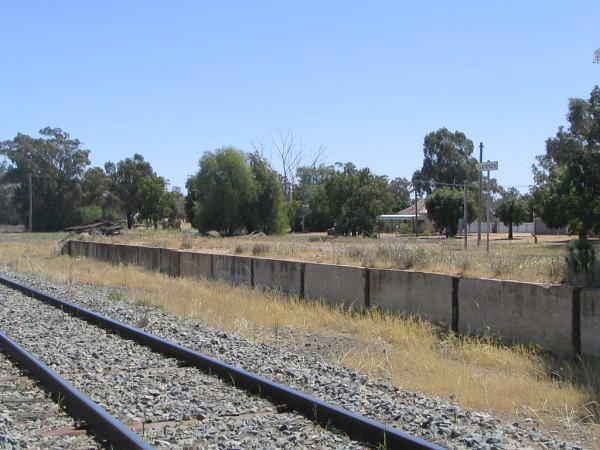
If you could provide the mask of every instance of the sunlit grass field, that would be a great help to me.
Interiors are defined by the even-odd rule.
[[[159,230],[160,231],[137,229],[116,237],[93,237],[99,241],[130,243],[182,249],[204,252],[262,256],[277,258],[381,268],[391,268],[444,273],[455,275],[549,283],[561,282],[566,277],[565,244],[573,238],[566,236],[539,236],[536,244],[531,234],[515,234],[514,241],[509,241],[506,234],[491,235],[489,255],[486,251],[485,233],[482,237],[481,245],[477,247],[477,235],[469,235],[468,248],[464,251],[462,239],[444,239],[428,236],[418,238],[383,234],[376,238],[331,237],[324,234],[292,234],[281,236],[247,236],[228,238],[209,238],[187,229],[183,232]]]
[[[276,343],[281,331],[303,349],[306,333],[320,334],[325,341],[335,343],[322,351],[322,357],[330,362],[385,379],[400,387],[453,400],[466,407],[492,411],[505,417],[533,417],[553,426],[600,422],[600,361],[555,358],[529,346],[504,346],[490,338],[457,337],[441,332],[428,323],[376,312],[358,313],[268,292],[201,279],[173,278],[128,266],[115,267],[101,262],[58,255],[59,243],[66,234],[22,234],[18,235],[0,235],[0,263],[15,269],[36,274],[61,283],[90,283],[130,289],[128,298],[136,302],[157,306],[175,314],[186,316],[252,339]],[[372,255],[374,259],[366,262],[377,267],[398,267],[398,261],[405,261],[398,253],[411,253],[414,259],[411,269],[456,273],[551,282],[561,280],[563,249],[560,245],[523,242],[517,245],[499,241],[493,243],[489,257],[474,245],[466,254],[461,249],[462,242],[418,242],[394,238],[321,240],[321,236],[303,237],[212,239],[194,236],[188,233],[135,231],[111,240],[217,252],[263,255],[337,263],[364,263],[363,258]],[[598,425],[588,425],[596,434]]]

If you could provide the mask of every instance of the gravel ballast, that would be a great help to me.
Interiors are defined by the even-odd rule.
[[[41,360],[54,358],[55,369],[62,374],[75,371],[71,382],[84,391],[99,392],[91,397],[120,419],[138,428],[150,419],[157,428],[143,427],[144,437],[154,445],[175,448],[211,447],[216,448],[351,448],[352,443],[342,435],[331,433],[297,416],[278,413],[273,405],[260,399],[245,400],[246,394],[226,394],[218,382],[195,369],[178,367],[177,362],[153,353],[131,342],[125,343],[101,330],[68,317],[54,308],[34,306],[37,302],[2,286],[0,293],[0,304],[3,311],[0,327],[21,342],[26,338],[31,339],[30,348]],[[170,340],[308,393],[362,415],[379,420],[418,437],[452,448],[580,448],[580,444],[545,436],[530,422],[506,424],[489,414],[474,412],[436,398],[423,396],[370,380],[361,374],[325,363],[313,353],[299,352],[284,342],[276,346],[257,343],[160,310],[117,299],[112,288],[88,285],[64,286],[29,275],[18,274],[5,268],[0,271],[4,275],[97,312]],[[58,354],[52,334],[60,330],[62,336],[69,337],[70,345]],[[36,322],[52,324],[52,332],[34,329]],[[94,350],[93,345],[101,342],[104,350]],[[222,417],[235,418],[225,422]],[[86,329],[82,336],[80,326]]]
[[[85,429],[80,429],[77,423],[45,394],[47,393],[0,352],[0,449],[43,448],[64,448],[93,449],[98,448],[98,444],[93,437],[87,434]]]
[[[275,406],[266,400],[248,394],[192,367],[183,367],[174,359],[165,357],[131,341],[123,339],[4,286],[0,286],[0,304],[5,314],[0,321],[0,327],[29,351],[118,419],[129,425],[153,446],[160,448],[349,448],[364,448],[343,435],[327,431],[300,415],[290,412],[278,412]]]

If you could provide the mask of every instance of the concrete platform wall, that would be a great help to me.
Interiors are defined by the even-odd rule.
[[[85,256],[81,254],[82,250],[84,247],[84,243],[80,241],[70,241],[70,245],[68,247],[69,255],[72,257],[78,257]]]
[[[580,352],[585,355],[600,356],[600,290],[483,279],[460,278],[438,274],[384,269],[367,269],[360,267],[290,261],[229,255],[215,255],[139,246],[71,241],[64,248],[74,257],[90,257],[118,264],[136,264],[148,270],[165,272],[171,276],[207,277],[233,283],[281,290],[289,294],[310,299],[322,299],[331,305],[344,304],[360,309],[375,306],[390,312],[406,315],[417,315],[426,320],[439,324],[460,334],[489,333],[508,341],[535,343],[556,352],[569,353]]]
[[[112,244],[102,243],[96,243],[97,249],[96,255],[96,259],[100,260],[105,262],[108,261],[107,255],[109,250],[112,250]]]
[[[187,277],[196,277],[212,278],[213,271],[212,266],[212,255],[208,254],[188,252],[180,252],[180,275]]]
[[[172,277],[176,277],[180,276],[180,252],[176,250],[161,248],[159,251],[159,271]]]
[[[342,304],[360,309],[365,308],[367,303],[366,298],[368,294],[366,291],[366,270],[360,267],[312,263],[305,263],[304,286],[304,297],[311,299],[321,299],[332,305]]]
[[[383,269],[370,269],[370,305],[378,307],[385,311],[407,315],[418,316],[428,321],[439,324],[448,329],[452,328],[452,305],[453,283],[451,276],[429,273],[425,273]]]
[[[254,285],[269,289],[278,289],[285,293],[299,297],[303,295],[304,267],[304,263],[300,262],[262,258],[253,258],[254,268]]]
[[[251,286],[253,282],[252,277],[252,258],[243,256],[223,255],[212,255],[213,267],[213,278],[235,284],[243,284]]]
[[[566,286],[550,286],[508,281],[465,278],[460,279],[458,296],[459,310],[458,332],[462,334],[475,333],[490,333],[505,340],[526,343],[536,342],[557,351],[570,353],[574,352],[573,337],[573,288]]]
[[[113,262],[124,265],[139,265],[139,247],[135,246],[131,246],[126,244],[115,244],[113,247]]]
[[[580,322],[581,352],[583,355],[592,356],[600,358],[600,289],[582,289],[581,294],[580,312],[581,318]]]
[[[146,270],[151,271],[159,271],[160,267],[160,249],[155,247],[138,246],[139,258],[139,262],[140,266]]]

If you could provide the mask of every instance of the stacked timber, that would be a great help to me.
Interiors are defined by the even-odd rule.
[[[97,222],[78,226],[70,227],[63,230],[72,233],[84,233],[93,234],[112,235],[116,235],[121,234],[122,228],[124,221],[100,221],[102,222]]]

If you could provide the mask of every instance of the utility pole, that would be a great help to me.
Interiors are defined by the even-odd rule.
[[[29,187],[29,231],[31,234],[32,230],[32,180],[32,176],[31,171],[28,175]]]
[[[415,236],[418,237],[418,208],[417,191],[415,187],[415,223],[414,221],[415,227]]]
[[[466,251],[467,247],[467,182],[465,179],[464,184],[464,196],[463,211],[464,209],[463,218],[464,240],[464,248]]]
[[[489,220],[490,198],[490,170],[498,170],[498,161],[488,161],[485,163],[480,163],[476,165],[478,171],[480,171],[480,176],[481,178],[481,172],[487,171],[486,196],[486,211],[487,241],[486,248],[489,255],[489,241],[490,225]]]
[[[479,170],[479,174],[478,207],[478,227],[477,246],[479,247],[481,243],[481,227],[482,205],[482,174]],[[484,147],[482,142],[480,142],[479,147],[480,152],[479,155],[479,162],[481,165],[482,161],[483,147]]]
[[[487,185],[486,206],[486,222],[487,234],[486,251],[489,255],[489,236],[490,232],[489,213],[489,199],[490,177],[490,170],[488,170],[487,173]]]

